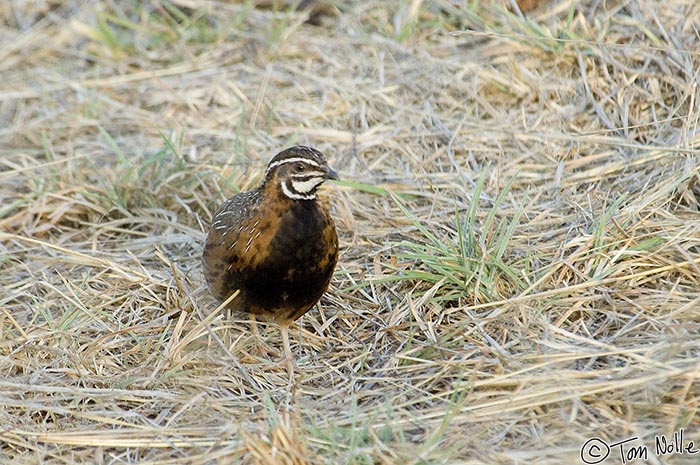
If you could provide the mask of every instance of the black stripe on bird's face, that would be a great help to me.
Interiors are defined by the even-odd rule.
[[[299,176],[292,176],[281,182],[281,187],[284,194],[289,198],[295,200],[311,200],[315,198],[318,187],[325,181],[326,177],[325,173],[321,172],[314,172]]]

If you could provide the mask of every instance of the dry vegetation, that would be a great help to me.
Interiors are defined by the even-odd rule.
[[[697,463],[698,455],[655,456],[654,438],[684,428],[686,441],[700,442],[700,180],[699,145],[700,5],[694,0],[550,1],[523,15],[508,1],[405,0],[315,3],[314,10],[296,10],[281,2],[182,0],[69,2],[13,0],[0,4],[0,460],[4,464],[137,463],[160,464],[406,464],[578,464],[582,443],[595,436],[611,443],[634,437],[649,448],[649,460],[628,463]],[[274,327],[262,327],[256,336],[245,315],[223,315],[204,287],[199,262],[202,239],[213,208],[225,197],[256,184],[269,157],[292,143],[308,143],[324,151],[344,180],[327,188],[341,237],[342,254],[330,293],[290,331],[299,369],[297,386],[290,390],[279,358],[280,334]],[[622,464],[616,448],[604,464]]]

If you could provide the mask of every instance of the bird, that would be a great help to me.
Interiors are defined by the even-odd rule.
[[[274,322],[279,326],[291,380],[294,368],[288,333],[289,325],[310,310],[328,289],[338,260],[338,237],[334,221],[325,202],[317,197],[317,190],[326,180],[338,180],[339,176],[328,164],[324,155],[313,147],[299,145],[285,149],[274,156],[267,165],[261,184],[254,189],[236,194],[222,203],[214,214],[202,251],[202,269],[210,291],[220,301],[231,299],[227,306],[231,311],[248,313]]]

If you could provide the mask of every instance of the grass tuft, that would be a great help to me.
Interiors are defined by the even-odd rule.
[[[391,265],[376,282],[390,282],[406,280],[421,284],[434,296],[429,300],[437,302],[442,306],[463,305],[466,298],[470,305],[482,301],[499,300],[516,294],[525,288],[525,283],[522,279],[524,269],[522,259],[515,259],[509,264],[507,254],[509,246],[523,211],[521,207],[512,218],[496,218],[504,207],[504,203],[510,184],[507,184],[497,197],[488,213],[482,227],[478,221],[479,202],[473,202],[464,214],[456,204],[452,215],[442,219],[441,227],[447,231],[442,233],[417,218],[396,194],[389,194],[401,212],[409,221],[415,231],[410,234],[411,238],[391,243],[396,265]],[[472,197],[477,199],[481,196],[485,179],[483,175],[477,182]]]

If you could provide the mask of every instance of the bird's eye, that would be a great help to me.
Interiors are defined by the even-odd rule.
[[[305,167],[303,163],[297,163],[295,166],[295,170],[298,172],[304,171]]]

